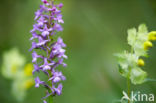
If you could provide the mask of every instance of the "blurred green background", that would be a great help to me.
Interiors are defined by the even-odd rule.
[[[63,2],[64,4],[63,13],[65,24],[63,24],[64,30],[62,33],[58,33],[64,38],[64,41],[67,45],[67,54],[69,58],[65,61],[68,65],[68,67],[62,70],[67,79],[64,83],[63,94],[60,96],[55,98],[54,103],[114,103],[115,100],[119,100],[122,96],[122,91],[125,90],[126,92],[126,81],[118,72],[116,61],[114,57],[113,58],[113,53],[117,53],[130,48],[127,44],[127,29],[133,27],[137,27],[141,23],[146,23],[149,30],[156,30],[156,0],[55,0],[58,2]],[[4,51],[7,51],[14,47],[19,48],[20,52],[27,57],[27,62],[31,62],[31,54],[28,50],[32,44],[28,39],[32,36],[29,32],[32,28],[34,21],[34,13],[38,8],[41,3],[41,0],[0,0],[0,66],[2,62],[2,55]],[[11,91],[11,80],[6,79],[0,74],[0,103],[18,103],[12,96]],[[155,71],[156,73],[156,53],[156,43],[154,43],[155,47],[152,48],[149,52],[149,58],[145,59],[146,63],[144,70],[148,72],[148,78],[156,78]],[[27,96],[24,103],[39,103],[41,102],[40,98],[44,96],[45,92],[43,88],[37,89],[33,87],[27,91]],[[143,93],[152,93],[156,94],[156,82],[148,82],[148,83],[136,86],[132,85],[132,90],[139,91]]]

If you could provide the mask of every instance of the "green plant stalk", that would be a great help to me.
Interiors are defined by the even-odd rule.
[[[49,96],[49,103],[53,103],[53,96]],[[50,0],[50,3],[53,3],[54,1],[55,0]],[[49,20],[49,22],[52,22],[50,20]],[[51,16],[51,11],[50,14]],[[48,23],[50,24],[52,23],[50,23]],[[52,8],[52,7],[51,6],[51,8]],[[52,74],[51,73],[51,75],[52,75]]]
[[[53,103],[53,96],[50,96],[49,99],[49,103]]]
[[[130,78],[131,68],[129,68],[129,73],[127,79],[127,91],[129,99],[131,99],[131,82]],[[133,54],[133,48],[131,48],[131,54]],[[130,100],[128,100],[128,103],[130,103]]]
[[[131,68],[129,68],[129,71],[127,79],[127,90],[128,96],[129,98],[128,103],[130,103],[131,95],[131,82],[130,78]]]
[[[53,103],[53,95],[52,95],[50,96],[49,97],[49,103]],[[49,91],[48,89],[49,93],[53,92],[49,89]],[[50,83],[49,84],[52,88],[52,84]],[[52,73],[48,73],[50,74],[51,77],[52,75]]]
[[[128,97],[131,98],[130,93],[131,95],[130,90],[131,92],[130,85],[131,81],[129,80],[131,79],[127,78],[127,89]],[[128,100],[128,103],[130,103],[130,100]]]

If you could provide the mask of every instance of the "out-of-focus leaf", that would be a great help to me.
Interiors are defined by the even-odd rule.
[[[2,62],[3,60],[2,67],[2,75],[7,78],[12,79],[16,77],[16,72],[17,74],[18,69],[22,69],[22,67],[25,63],[25,57],[19,53],[18,49],[16,48],[15,48],[11,49],[11,50],[4,53],[3,55]]]
[[[144,33],[142,34],[147,33],[148,33],[147,26],[144,24],[140,24],[138,28],[138,33]]]
[[[130,78],[132,83],[135,84],[143,84],[141,83],[145,82],[146,76],[147,78],[147,73],[143,71],[143,70],[138,67],[134,68],[132,68]]]
[[[130,73],[129,68],[130,68],[134,66],[137,66],[138,57],[134,54],[129,53],[125,51],[126,52],[120,53],[122,54],[118,54],[114,55],[118,58],[118,61],[119,65],[118,63],[119,71],[120,72],[122,76],[127,77],[128,77],[129,71]]]
[[[147,78],[146,77],[145,82],[156,82],[156,79]]]
[[[133,48],[136,55],[139,56],[147,56],[147,52],[144,48],[144,41],[145,43],[148,39],[148,32],[147,28],[145,24],[140,24],[142,25],[139,25],[137,34],[136,41],[134,44],[134,48]]]
[[[131,28],[133,29],[129,29],[128,32],[128,39],[127,37],[128,41],[128,44],[132,46],[134,46],[136,39],[137,32],[135,28]]]

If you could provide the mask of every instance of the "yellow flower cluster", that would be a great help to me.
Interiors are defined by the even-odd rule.
[[[144,60],[140,58],[145,57],[149,56],[148,55],[148,50],[153,46],[152,41],[155,41],[156,39],[156,31],[148,32],[148,30],[145,24],[140,24],[142,25],[139,25],[138,29],[134,28],[128,30],[128,38],[127,36],[128,43],[131,47],[131,51],[130,52],[128,51],[127,50],[122,53],[119,53],[115,55],[118,59],[119,73],[120,71],[121,75],[129,79],[130,79],[133,84],[142,84],[145,80],[147,76],[147,74],[146,72],[142,70],[141,66],[144,66],[145,64]]]
[[[148,39],[151,41],[155,41],[156,39],[156,31],[153,31],[148,34]]]
[[[147,50],[154,45],[152,43],[151,41],[155,41],[156,39],[156,31],[153,31],[149,33],[148,36],[148,41],[144,42],[144,50]]]
[[[31,78],[27,80],[26,80],[24,84],[24,88],[28,89],[34,85],[34,80],[32,78],[32,74],[33,66],[30,62],[30,64],[27,64],[24,69],[24,73],[27,78]]]
[[[149,33],[148,36],[148,40],[144,42],[143,47],[144,45],[144,50],[148,50],[149,48],[153,47],[152,41],[156,41],[156,31],[153,31]],[[144,64],[145,64],[143,59],[139,59],[138,62],[138,66],[144,66]]]

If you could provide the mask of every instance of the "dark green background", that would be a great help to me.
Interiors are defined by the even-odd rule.
[[[57,2],[64,2],[63,14],[65,23],[64,25],[63,23],[64,31],[58,34],[63,37],[64,41],[67,45],[67,54],[69,58],[66,62],[68,65],[68,67],[64,69],[62,68],[65,75],[66,75],[67,79],[63,84],[64,84],[63,94],[60,96],[55,98],[54,103],[113,103],[113,101],[120,99],[122,96],[122,91],[125,90],[126,92],[126,80],[119,75],[116,62],[113,56],[113,53],[117,53],[130,48],[127,44],[127,29],[132,27],[136,27],[142,23],[146,23],[150,31],[152,30],[156,30],[156,0],[57,0]],[[31,62],[31,53],[27,51],[30,47],[32,43],[28,39],[32,36],[29,32],[32,28],[34,21],[34,13],[38,8],[41,3],[41,0],[0,0],[0,66],[2,61],[1,57],[3,52],[9,50],[13,47],[18,47],[22,54],[23,54],[27,57],[28,61],[26,62]],[[12,96],[10,91],[11,87],[11,81],[4,78],[0,74],[0,103],[18,103]],[[148,78],[156,78],[155,71],[156,73],[156,54],[156,46],[149,51],[149,58],[146,59],[146,64],[144,68],[148,73]],[[44,88],[36,89],[34,87],[27,91],[27,96],[24,103],[39,103],[41,102],[40,98],[44,96]],[[156,94],[156,82],[151,82],[140,85],[134,86],[133,85],[132,90],[139,91],[143,93],[152,93]]]

